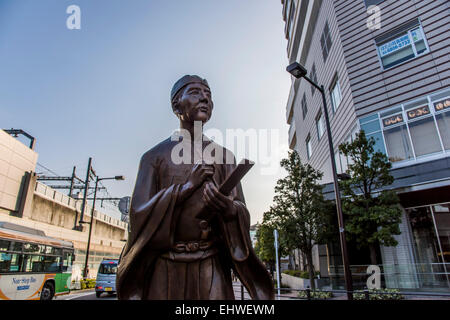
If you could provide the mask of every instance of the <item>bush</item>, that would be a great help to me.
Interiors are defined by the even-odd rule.
[[[311,290],[310,293],[310,298],[313,299],[328,299],[333,297],[333,293],[332,292],[317,290]],[[308,298],[306,290],[303,290],[298,293],[298,297],[303,299],[307,299]]]
[[[81,281],[80,279],[81,289],[94,288],[95,288],[96,279],[82,279]]]
[[[385,288],[383,289],[370,289],[368,290],[369,294],[369,299],[372,300],[400,300],[404,299],[404,296],[400,294],[399,290],[397,289],[389,289]],[[364,290],[356,290],[353,296],[355,300],[366,300],[366,296],[365,295]]]

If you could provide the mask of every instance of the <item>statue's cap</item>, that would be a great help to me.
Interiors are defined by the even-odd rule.
[[[187,85],[193,83],[200,83],[208,87],[209,89],[209,85],[206,79],[202,79],[202,78],[196,75],[186,75],[182,77],[181,77],[174,85],[171,91],[171,100],[173,100],[177,93],[183,88]]]

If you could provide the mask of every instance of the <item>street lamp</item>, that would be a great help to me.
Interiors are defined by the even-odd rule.
[[[96,178],[95,188],[93,202],[91,213],[91,218],[89,228],[88,239],[86,252],[85,263],[83,274],[83,278],[87,278],[87,270],[89,254],[90,245],[92,228],[93,222],[94,212],[95,208],[96,196],[98,186],[98,182],[102,180],[125,180],[124,176],[117,176],[105,178],[100,178],[97,175]]]
[[[353,291],[352,278],[348,258],[345,235],[344,223],[341,202],[340,192],[338,182],[338,178],[335,159],[330,125],[326,102],[325,91],[323,85],[320,86],[307,76],[307,70],[297,62],[293,62],[286,69],[290,74],[296,78],[303,78],[320,91],[322,95],[324,115],[326,124],[329,148],[330,156],[332,167],[333,178],[338,218],[339,232],[341,248],[341,252],[343,260],[344,270],[344,275],[346,286],[347,296],[349,300],[353,300]]]

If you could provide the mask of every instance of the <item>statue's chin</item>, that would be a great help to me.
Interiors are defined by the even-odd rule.
[[[201,121],[203,124],[207,122],[208,120],[209,122],[209,117],[206,115],[202,115],[204,114],[200,115],[199,115],[195,117],[194,121]]]

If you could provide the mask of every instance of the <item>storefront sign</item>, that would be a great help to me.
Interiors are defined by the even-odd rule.
[[[445,99],[434,103],[434,107],[436,112],[444,110],[450,108],[450,98],[447,98]]]
[[[379,47],[380,56],[383,57],[393,52],[401,49],[411,44],[411,42],[408,34],[406,34],[402,36],[386,43],[380,46]]]
[[[404,121],[403,119],[403,115],[402,114],[398,114],[387,118],[385,118],[381,121],[383,121],[383,126],[386,127],[394,125],[400,123]]]
[[[425,115],[430,114],[430,110],[427,104],[418,108],[412,110],[408,110],[407,112],[408,118],[409,120],[417,118]]]

